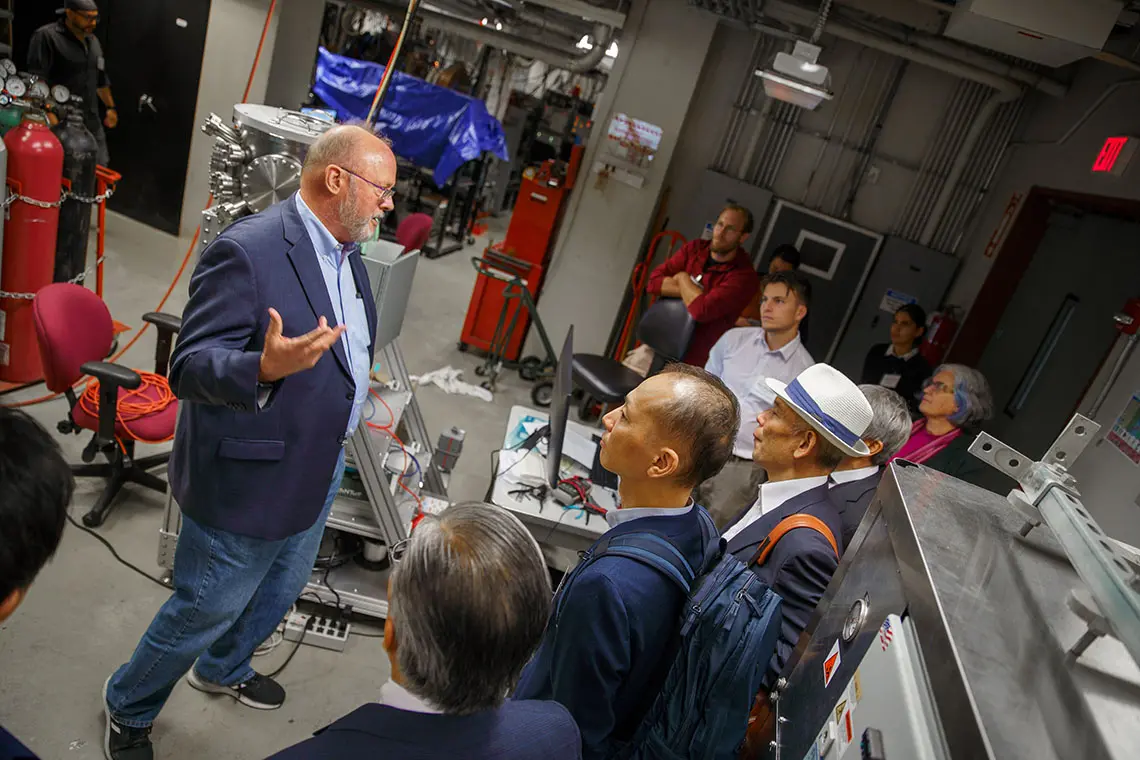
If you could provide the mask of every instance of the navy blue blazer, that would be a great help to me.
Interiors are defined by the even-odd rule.
[[[880,467],[877,473],[859,480],[838,484],[830,489],[830,498],[839,511],[842,523],[842,546],[844,550],[850,545],[882,478],[883,468]]]
[[[637,729],[661,688],[671,663],[670,657],[684,599],[679,588],[655,570],[627,557],[605,556],[578,574],[571,573],[555,598],[555,606],[562,605],[557,621],[552,617],[538,651],[524,671],[515,695],[515,699],[552,699],[568,707],[582,734],[583,758],[593,760],[610,756]],[[697,507],[679,516],[646,517],[626,522],[608,531],[603,538],[636,532],[654,532],[671,539],[694,567],[699,567],[704,548]]]
[[[819,532],[808,529],[797,529],[789,532],[776,544],[763,565],[751,567],[754,573],[783,599],[783,619],[777,648],[765,677],[765,683],[769,688],[779,676],[838,566],[838,560],[829,542]],[[782,519],[800,513],[816,516],[829,527],[842,553],[842,520],[830,497],[826,483],[790,499],[778,508],[762,516],[732,539],[727,546],[727,551],[746,563],[752,560],[760,544]],[[733,524],[748,512],[746,508]]]
[[[314,524],[323,507],[343,444],[354,398],[355,381],[341,340],[312,368],[274,383],[265,407],[258,409],[260,356],[269,322],[268,308],[275,308],[281,315],[285,337],[297,337],[316,328],[321,315],[332,325],[338,323],[313,245],[291,197],[265,211],[235,222],[204,250],[192,276],[181,331],[170,362],[170,385],[183,403],[168,471],[173,493],[182,511],[195,521],[214,528],[259,539],[277,540],[302,532]],[[347,256],[370,324],[369,352],[374,348],[376,312],[366,271],[358,252]]]
[[[565,707],[553,702],[509,701],[499,708],[465,716],[417,713],[377,704],[365,705],[318,732],[314,737],[272,756],[276,760],[344,760],[382,758],[405,760],[453,760],[460,758],[475,760],[577,760],[581,757],[579,732]]]

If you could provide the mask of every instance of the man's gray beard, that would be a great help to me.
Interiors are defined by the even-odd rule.
[[[352,241],[358,243],[369,241],[373,237],[373,232],[370,228],[372,220],[376,219],[378,228],[383,223],[384,211],[377,215],[359,215],[354,210],[357,204],[357,193],[356,186],[351,185],[347,194],[341,201],[338,209],[341,223],[348,231]]]

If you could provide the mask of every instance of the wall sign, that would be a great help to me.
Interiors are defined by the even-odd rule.
[[[1116,176],[1121,176],[1127,168],[1136,147],[1137,139],[1127,136],[1114,136],[1106,138],[1091,168],[1094,173],[1107,173]]]
[[[1105,438],[1118,449],[1135,464],[1140,464],[1140,392],[1136,392],[1132,397],[1115,422],[1112,428]]]

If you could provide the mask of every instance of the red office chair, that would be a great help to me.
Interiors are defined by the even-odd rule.
[[[46,385],[51,391],[65,394],[70,404],[68,417],[57,426],[64,435],[86,429],[95,433],[81,456],[86,464],[71,466],[75,476],[107,478],[108,483],[94,506],[82,519],[89,528],[101,525],[116,495],[127,481],[164,493],[167,482],[147,471],[166,464],[170,453],[142,458],[133,457],[136,441],[158,443],[173,437],[178,407],[165,381],[174,335],[181,330],[181,318],[161,313],[145,313],[143,320],[157,327],[156,371],[145,378],[134,370],[103,360],[112,341],[113,328],[111,316],[100,296],[76,284],[58,283],[41,288],[33,302],[34,319]],[[73,388],[86,374],[96,379],[79,397]],[[100,452],[109,460],[106,464],[90,464]]]
[[[423,213],[415,213],[409,215],[400,222],[396,234],[396,241],[404,247],[404,253],[422,249],[429,239],[432,232],[433,220],[430,215]]]

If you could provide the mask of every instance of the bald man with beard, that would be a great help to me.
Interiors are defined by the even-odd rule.
[[[397,160],[387,143],[364,128],[340,125],[324,133],[308,151],[298,193],[265,211],[235,222],[204,250],[192,277],[180,336],[171,361],[170,383],[182,406],[170,463],[170,484],[183,515],[173,574],[174,592],[158,612],[130,659],[105,682],[103,699],[106,716],[105,756],[110,760],[152,760],[151,726],[180,678],[201,692],[227,696],[254,709],[273,710],[285,703],[285,691],[276,681],[253,670],[250,661],[256,647],[267,639],[305,587],[316,558],[324,526],[344,471],[344,444],[356,430],[368,391],[376,324],[375,303],[357,244],[371,237],[392,205]]]

